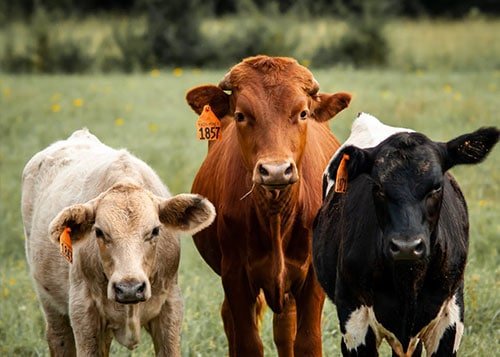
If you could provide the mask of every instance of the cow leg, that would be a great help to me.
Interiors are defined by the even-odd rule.
[[[295,356],[322,356],[321,325],[321,317],[325,296],[323,291],[317,281],[311,265],[310,269],[302,288],[295,295],[297,315],[297,331],[294,346],[294,352]]]
[[[278,354],[281,357],[289,356],[294,357],[294,343],[297,330],[296,315],[296,304],[293,296],[286,294],[283,312],[279,314],[274,314],[273,321],[273,334],[275,345],[277,346]]]
[[[42,299],[42,306],[45,313],[46,323],[46,339],[47,339],[51,356],[76,356],[76,350],[74,337],[69,318],[67,315],[62,315],[47,302]]]
[[[110,344],[110,332],[105,329],[100,317],[99,313],[89,293],[85,292],[74,292],[70,287],[70,317],[71,325],[76,327],[74,330],[75,343],[78,356],[109,356],[109,346],[107,346],[108,340]],[[74,299],[78,303],[73,303]]]
[[[238,268],[230,269],[230,274],[222,275],[222,281],[225,293],[225,300],[222,311],[224,325],[230,347],[230,356],[263,356],[263,346],[258,333],[258,322],[255,311],[257,296],[251,290],[245,273],[240,269],[238,274]],[[227,333],[233,331],[232,335]]]
[[[229,356],[235,356],[236,352],[235,347],[235,343],[234,324],[233,319],[227,298],[224,299],[221,310],[221,316],[222,316],[225,333],[228,341]]]
[[[180,355],[180,339],[183,311],[183,304],[180,291],[178,285],[172,286],[168,297],[162,307],[158,316],[157,316],[148,323],[147,330],[151,335],[154,345],[156,356],[164,357],[169,356],[175,357]]]
[[[461,340],[463,334],[464,326],[463,322],[464,314],[463,283],[452,298],[443,305],[442,310],[443,308],[441,319],[425,339],[424,338],[424,343],[427,355],[434,357],[449,356],[456,356]]]
[[[378,356],[376,335],[370,325],[369,308],[362,305],[354,306],[355,299],[343,299],[337,297],[336,307],[342,334],[341,348],[343,356],[347,357],[364,356]]]

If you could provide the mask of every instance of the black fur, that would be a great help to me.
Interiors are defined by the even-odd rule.
[[[313,245],[313,260],[319,282],[329,297],[337,306],[341,331],[345,334],[345,325],[351,313],[361,305],[373,307],[378,322],[395,335],[406,349],[411,339],[436,316],[443,303],[455,294],[463,318],[463,275],[467,256],[469,223],[466,203],[456,181],[445,171],[456,164],[481,162],[498,140],[498,129],[488,128],[461,136],[447,143],[437,143],[418,133],[397,133],[373,148],[361,149],[351,146],[344,148],[326,170],[334,178],[343,153],[349,153],[348,169],[349,181],[346,194],[341,194],[330,191],[315,219]],[[390,258],[390,242],[394,237],[410,240],[420,236],[425,246],[425,254],[417,260],[399,261]],[[454,329],[443,336],[436,356],[451,355],[455,333]],[[376,355],[376,346],[369,343],[353,355]],[[343,356],[351,355],[342,341]],[[421,345],[413,356],[421,355]]]

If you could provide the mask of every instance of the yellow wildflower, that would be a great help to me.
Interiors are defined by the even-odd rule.
[[[119,118],[116,118],[114,122],[116,126],[119,126],[117,127],[124,125],[124,119],[121,117],[117,117]]]
[[[160,71],[157,69],[152,69],[150,72],[150,76],[153,77],[158,77],[160,75]]]
[[[7,98],[10,97],[12,92],[10,88],[6,87],[7,88],[3,88],[3,96]]]
[[[155,123],[149,123],[148,126],[148,130],[152,133],[156,133],[158,130],[158,125]]]
[[[177,67],[173,69],[173,74],[175,77],[179,77],[182,76],[183,72],[183,69],[179,67]]]
[[[56,102],[60,100],[62,95],[60,94],[62,93],[55,92],[57,93],[53,93],[51,97],[51,101],[54,102]]]
[[[449,84],[445,84],[443,87],[443,91],[446,93],[451,93],[453,90],[452,86]]]
[[[55,103],[51,105],[51,111],[55,113],[60,112],[61,110],[61,105],[57,103]]]
[[[10,286],[14,286],[16,283],[16,279],[12,278],[10,278],[8,282]]]
[[[76,107],[82,107],[84,103],[84,100],[80,98],[77,98],[73,100],[73,105]]]
[[[454,99],[454,100],[458,101],[462,100],[462,94],[460,92],[456,92],[458,93],[455,93],[453,97]]]

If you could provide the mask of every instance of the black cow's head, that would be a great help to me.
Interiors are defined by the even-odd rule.
[[[481,162],[498,141],[500,131],[495,128],[483,128],[471,133],[460,136],[446,143],[433,142],[421,133],[399,133],[391,136],[377,146],[369,149],[362,149],[349,145],[340,151],[331,165],[335,168],[339,165],[344,153],[351,157],[347,162],[348,181],[352,181],[361,174],[369,174],[373,183],[373,199],[380,227],[384,236],[383,248],[386,255],[396,261],[414,261],[430,256],[431,237],[439,219],[443,193],[444,173],[453,166],[460,164],[473,164]]]

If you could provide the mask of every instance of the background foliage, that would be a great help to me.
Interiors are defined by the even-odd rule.
[[[447,1],[407,0],[402,2],[394,0],[278,1],[242,0],[181,0],[166,1],[162,0],[97,1],[79,2],[72,0],[24,0],[16,2],[0,0],[0,71],[16,73],[42,73],[127,72],[148,70],[154,67],[179,66],[224,68],[246,57],[259,53],[292,56],[315,67],[347,66],[362,67],[397,67],[399,62],[397,52],[399,43],[395,43],[390,25],[403,19],[417,18],[419,23],[428,21],[430,17],[440,16],[440,21],[449,22],[454,19],[476,22],[497,21],[492,16],[500,12],[500,6],[491,0],[469,1]],[[497,60],[488,62],[490,67],[498,68],[499,53],[493,52],[488,56]],[[443,3],[450,5],[444,8],[435,5]],[[316,28],[320,31],[304,30]]]

